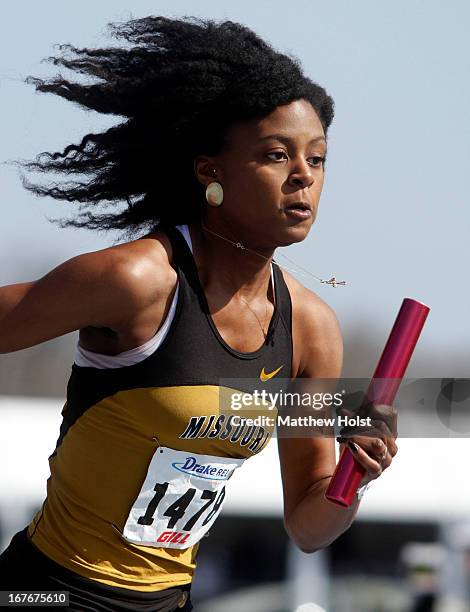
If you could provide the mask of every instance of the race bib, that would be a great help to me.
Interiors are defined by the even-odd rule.
[[[245,459],[239,459],[197,454],[159,446],[153,456],[142,488],[132,507],[123,531],[123,537],[133,544],[158,547],[184,549],[196,544],[211,527],[221,510],[225,497],[225,487],[228,480]]]

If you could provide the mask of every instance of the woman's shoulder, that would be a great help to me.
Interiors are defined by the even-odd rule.
[[[324,377],[338,376],[341,370],[342,354],[343,350],[341,332],[338,320],[334,311],[327,303],[314,292],[304,286],[291,275],[283,270],[283,276],[290,293],[292,304],[293,365],[293,376]]]
[[[140,238],[127,242],[120,243],[97,251],[85,254],[89,259],[102,262],[107,261],[107,268],[110,281],[118,284],[122,282],[122,287],[140,293],[152,293],[156,290],[161,290],[167,287],[172,288],[176,280],[176,272],[172,265],[172,251],[171,244],[167,236],[162,232],[152,232]]]
[[[319,317],[323,318],[336,318],[335,312],[329,304],[313,291],[307,288],[293,276],[286,271],[282,269],[282,274],[290,294],[292,305],[293,315],[302,320],[309,321],[312,319],[318,320]]]
[[[114,303],[114,317],[122,316],[123,321],[127,320],[135,314],[139,314],[143,309],[154,306],[159,302],[165,302],[173,291],[177,280],[176,270],[172,266],[172,256],[171,245],[167,237],[157,231],[138,239],[113,245],[99,250],[82,254],[68,262],[73,277],[84,279],[84,286],[92,286],[96,288],[95,299]]]
[[[86,326],[80,330],[80,345],[86,349],[105,354],[113,355],[143,344],[156,333],[168,309],[168,304],[177,282],[177,274],[171,265],[172,259],[171,245],[164,234],[154,232],[139,239],[116,245],[82,256],[88,259],[88,266],[102,269],[102,299],[112,303],[113,307],[107,310],[107,319],[100,326]]]

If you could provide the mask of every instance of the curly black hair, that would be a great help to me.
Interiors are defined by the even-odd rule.
[[[53,64],[93,77],[91,82],[71,82],[60,74],[48,80],[28,76],[26,82],[34,85],[38,91],[54,93],[87,109],[124,117],[124,121],[100,133],[87,133],[78,144],[71,144],[61,152],[39,154],[34,161],[19,162],[27,170],[75,175],[75,179],[61,184],[40,185],[22,177],[24,187],[38,195],[79,203],[78,218],[58,221],[61,227],[72,226],[100,230],[122,229],[128,237],[141,231],[154,229],[161,223],[173,225],[195,221],[202,217],[205,204],[202,187],[194,175],[193,162],[197,155],[215,155],[222,149],[227,128],[235,122],[266,116],[278,106],[303,98],[312,104],[326,133],[333,117],[333,101],[324,89],[304,76],[297,60],[277,52],[246,26],[229,21],[219,23],[190,17],[171,19],[161,16],[149,16],[108,26],[112,36],[128,41],[128,46],[91,49],[60,44],[60,56],[47,58]],[[128,204],[119,212],[96,212],[97,205],[114,206],[119,203]],[[86,180],[78,180],[77,175],[83,175]]]

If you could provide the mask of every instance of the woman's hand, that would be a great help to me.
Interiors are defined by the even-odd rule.
[[[340,408],[337,412],[339,416],[353,418],[359,415],[361,419],[367,418],[369,424],[362,426],[347,426],[341,429],[340,435],[336,440],[343,445],[347,445],[358,462],[365,468],[366,472],[360,483],[361,486],[379,477],[391,464],[398,449],[395,441],[397,436],[397,410],[392,406],[380,404],[368,404],[355,411],[345,408]]]

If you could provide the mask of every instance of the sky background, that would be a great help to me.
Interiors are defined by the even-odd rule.
[[[468,376],[468,361],[462,358],[457,372],[449,356],[457,354],[470,357],[470,287],[468,275],[470,217],[467,179],[470,169],[470,38],[470,2],[454,0],[446,4],[432,0],[336,2],[303,1],[277,2],[260,0],[247,2],[108,0],[67,3],[51,0],[41,3],[19,0],[3,6],[0,28],[0,161],[33,158],[38,152],[60,150],[90,131],[102,130],[120,119],[85,111],[53,95],[38,94],[22,81],[27,75],[50,76],[56,73],[54,67],[40,60],[55,53],[53,44],[70,43],[79,46],[108,46],[115,43],[106,34],[106,23],[155,14],[177,17],[187,15],[238,21],[250,27],[279,50],[298,56],[308,77],[324,86],[336,101],[336,116],[330,131],[326,182],[316,223],[306,241],[280,251],[319,277],[345,279],[349,286],[335,289],[312,280],[308,285],[333,307],[345,332],[358,328],[374,336],[382,347],[403,298],[414,297],[432,308],[417,351],[431,357],[442,376]],[[36,279],[58,264],[76,254],[112,245],[118,234],[99,234],[85,230],[61,229],[46,219],[71,215],[75,205],[36,198],[22,188],[16,168],[0,163],[1,204],[0,249],[0,285]]]

